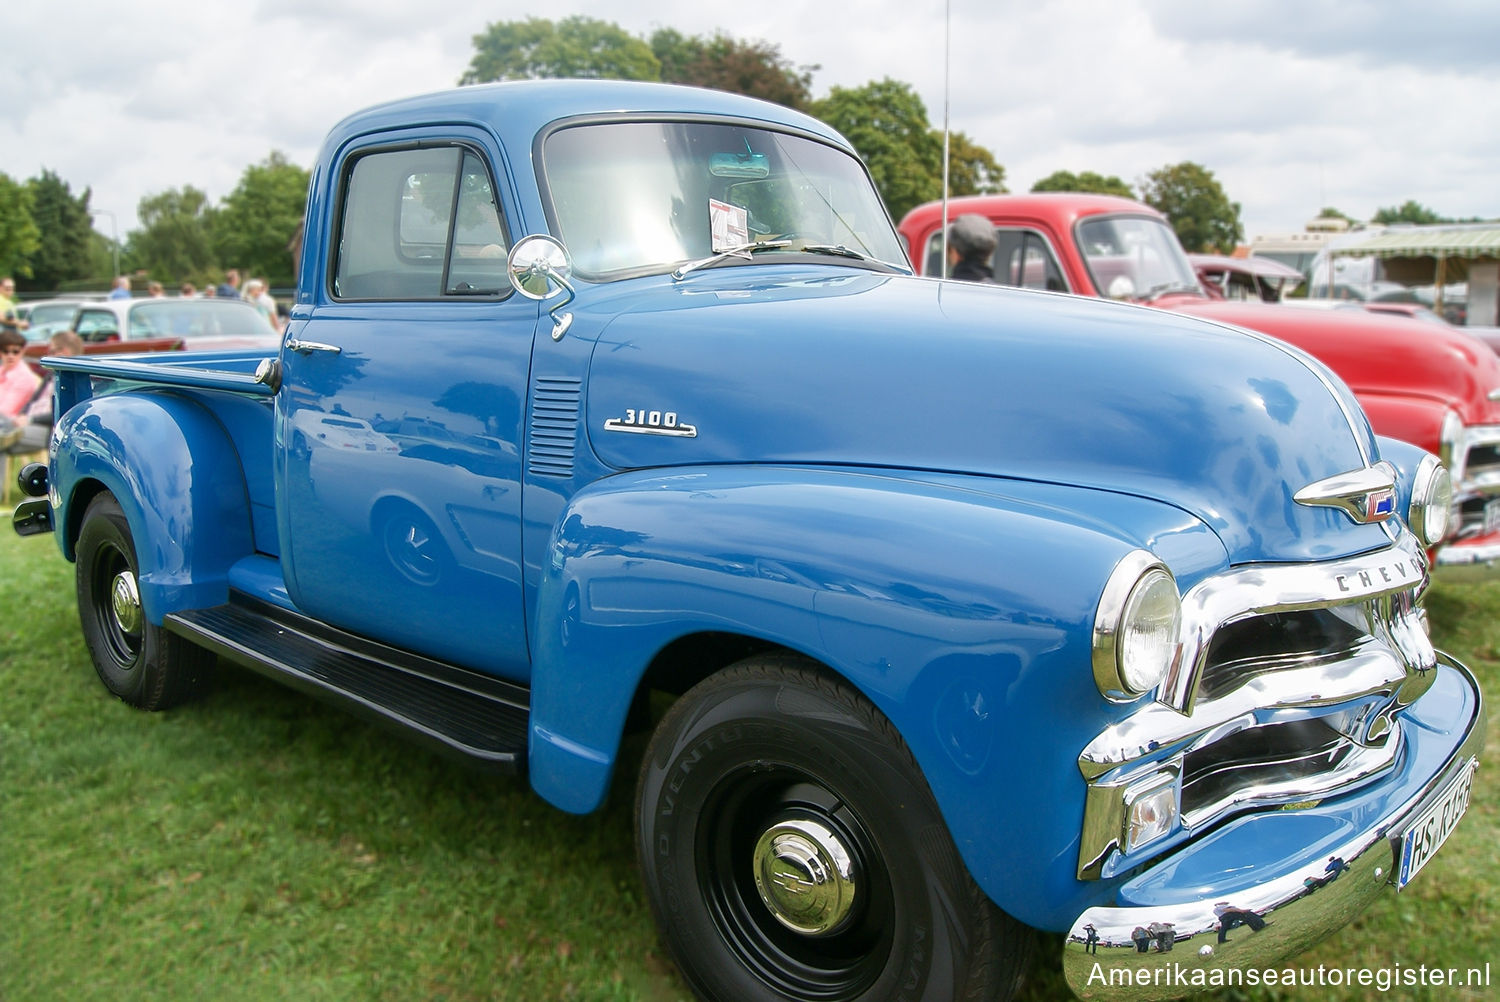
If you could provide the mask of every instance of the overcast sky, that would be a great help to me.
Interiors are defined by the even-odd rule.
[[[795,64],[815,64],[813,94],[888,77],[914,85],[936,126],[943,120],[945,36],[951,39],[948,110],[951,125],[994,152],[1014,192],[1059,169],[1117,175],[1131,184],[1160,166],[1191,159],[1209,168],[1241,208],[1247,237],[1296,230],[1327,205],[1361,219],[1411,198],[1446,216],[1500,218],[1500,4],[1492,0],[1268,0],[1218,4],[1194,0],[924,0],[761,0],[730,4],[688,0],[572,0],[553,7],[510,0],[252,0],[233,4],[196,0],[58,0],[51,4],[8,3],[0,59],[0,170],[18,182],[49,168],[114,218],[122,237],[137,225],[135,209],[141,197],[192,184],[217,201],[233,189],[245,169],[276,150],[309,167],[325,129],[349,112],[376,101],[453,86],[473,56],[473,37],[492,22],[580,14],[610,20],[643,37],[658,28],[773,42]],[[109,216],[95,223],[108,236]]]

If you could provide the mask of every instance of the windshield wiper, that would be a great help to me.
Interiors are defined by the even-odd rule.
[[[731,257],[747,257],[758,250],[783,249],[790,246],[793,241],[788,240],[749,242],[727,248],[708,257],[685,263],[670,273],[675,280],[680,280],[692,271],[717,263]]]
[[[1146,302],[1150,302],[1170,292],[1188,292],[1201,294],[1201,289],[1198,285],[1180,282],[1167,282],[1159,284],[1148,289],[1141,298]]]
[[[870,260],[867,256],[843,245],[823,244],[808,244],[797,249],[810,253],[846,257],[861,261]]]

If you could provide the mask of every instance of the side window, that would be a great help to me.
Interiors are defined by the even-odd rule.
[[[83,310],[79,314],[75,323],[75,331],[84,342],[100,342],[119,339],[119,325],[112,312]]]
[[[448,296],[495,296],[509,289],[504,268],[508,246],[491,179],[482,157],[463,146],[377,151],[354,160],[344,184],[333,292],[342,299],[436,299]]]
[[[1040,235],[1030,230],[997,230],[998,243],[994,261],[995,280],[1000,284],[1053,291],[1066,291],[1066,286],[1056,260]]]
[[[995,284],[1067,292],[1067,286],[1056,260],[1043,238],[1033,231],[996,227],[997,246],[992,261]],[[948,273],[942,262],[942,233],[940,229],[929,237],[923,274],[931,276],[944,276]]]

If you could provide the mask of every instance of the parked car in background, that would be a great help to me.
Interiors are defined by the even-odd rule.
[[[275,349],[280,344],[280,335],[254,306],[245,301],[225,298],[134,298],[82,303],[75,317],[73,328],[87,345],[103,342],[125,342],[119,350],[137,350],[133,343],[150,339],[178,338],[188,350],[213,350],[247,348]]]
[[[87,306],[105,307],[105,301],[74,298],[58,298],[31,302],[25,305],[25,314],[30,326],[23,332],[28,342],[24,353],[34,369],[40,372],[39,360],[50,353],[50,341],[56,333],[74,328],[80,309]],[[105,332],[108,325],[101,323],[94,338],[85,338],[83,349],[85,354],[106,354],[180,350],[184,347],[183,337],[170,335],[144,336],[126,341],[118,336],[111,337]]]
[[[1269,257],[1237,258],[1223,255],[1203,254],[1189,254],[1188,258],[1205,290],[1211,295],[1230,300],[1277,302],[1303,282],[1304,276],[1295,268]]]
[[[948,218],[974,212],[992,220],[999,238],[993,266],[997,282],[1128,301],[1192,315],[1263,333],[1296,346],[1320,359],[1350,386],[1378,432],[1441,455],[1453,474],[1458,533],[1434,553],[1438,564],[1451,570],[1500,572],[1500,357],[1470,334],[1411,319],[1351,309],[1298,309],[1278,304],[1227,301],[1207,295],[1166,217],[1143,203],[1114,196],[1073,193],[958,197],[948,201]],[[899,224],[912,261],[922,275],[941,275],[942,202],[931,202],[911,210]]]
[[[46,343],[53,334],[70,328],[81,302],[74,297],[32,301],[17,306],[17,316],[30,324],[23,332],[28,341]]]

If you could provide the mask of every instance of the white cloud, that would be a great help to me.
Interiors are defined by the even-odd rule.
[[[1193,159],[1213,171],[1242,210],[1248,234],[1297,228],[1326,204],[1359,216],[1412,198],[1446,215],[1500,217],[1500,195],[1492,181],[1500,145],[1500,114],[1488,99],[1500,74],[1490,49],[1500,33],[1500,6],[1463,0],[1412,3],[1276,0],[1228,8],[1181,0],[1059,0],[1026,6],[953,0],[948,110],[952,126],[994,151],[1015,191],[1058,169],[1115,174],[1130,182],[1163,165]],[[536,7],[511,0],[414,5],[404,0],[262,0],[244,5],[205,5],[187,0],[148,0],[128,8],[95,0],[66,0],[50,7],[17,4],[7,12],[7,54],[0,62],[0,171],[21,180],[49,167],[129,229],[140,197],[191,183],[218,200],[273,149],[309,166],[324,132],[343,115],[376,101],[453,86],[473,55],[472,39],[490,23],[534,16]],[[813,0],[765,0],[749,6],[654,0],[623,7],[610,0],[577,0],[564,11],[614,22],[641,36],[666,26],[694,36],[723,29],[742,39],[771,41],[793,64],[816,64],[815,93],[889,77],[913,84],[937,124],[944,110],[944,7],[933,0],[866,0],[836,8]]]

